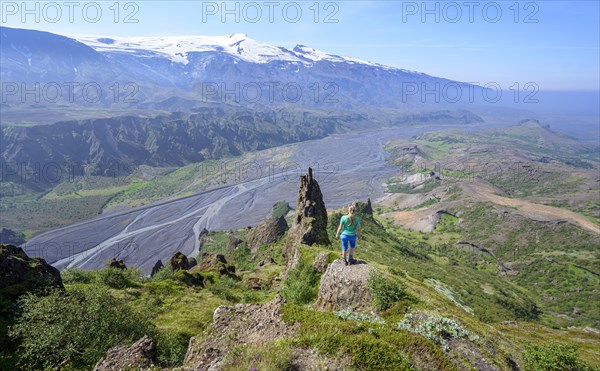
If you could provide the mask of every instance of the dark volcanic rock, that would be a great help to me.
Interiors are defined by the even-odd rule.
[[[205,282],[203,275],[197,272],[193,272],[191,273],[185,270],[180,270],[175,273],[175,279],[184,283],[189,286],[200,287],[204,287]]]
[[[206,228],[203,228],[198,237],[199,245],[199,247],[201,250],[205,243],[207,243],[209,240],[210,242],[209,232]]]
[[[246,232],[246,240],[248,248],[250,248],[254,255],[261,246],[277,242],[285,233],[288,229],[288,225],[284,217],[282,216],[275,218],[269,218],[264,220],[255,227]]]
[[[38,258],[31,258],[19,247],[12,245],[0,245],[0,296],[5,296],[10,298],[14,298],[25,293],[35,291],[41,290],[47,287],[53,287],[64,288],[59,270],[48,264],[44,259]]]
[[[367,201],[362,210],[362,213],[369,214],[373,214],[373,211],[371,201],[369,197],[367,200]]]
[[[177,252],[170,260],[170,265],[174,272],[181,269],[185,270],[189,269],[189,262],[187,258],[183,253],[179,252]]]
[[[118,260],[118,261],[114,258],[113,258],[109,265],[109,267],[125,270],[127,269],[127,268],[123,260]]]
[[[164,266],[161,260],[158,260],[153,267],[151,272],[151,276],[153,276],[161,270]]]
[[[109,349],[106,355],[95,366],[94,371],[109,371],[132,370],[147,370],[156,364],[156,359],[157,351],[155,341],[146,335],[130,346],[117,346]]]
[[[312,168],[308,168],[308,175],[301,176],[301,182],[297,202],[297,206],[292,225],[289,231],[284,249],[283,254],[286,259],[288,268],[294,267],[299,259],[299,244],[311,245],[316,244],[330,244],[327,233],[327,213],[320,188],[317,181],[313,177]]]

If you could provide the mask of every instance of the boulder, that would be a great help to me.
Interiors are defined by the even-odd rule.
[[[175,274],[175,279],[186,284],[186,285],[196,287],[204,287],[205,283],[204,280],[204,276],[198,272],[189,272],[185,270],[178,270]]]
[[[320,273],[324,273],[325,272],[328,265],[329,254],[328,252],[324,252],[324,253],[319,254],[315,259],[313,263],[313,267],[316,271]]]
[[[220,264],[227,264],[224,254],[219,254],[206,252],[202,254],[202,258],[198,264],[198,269],[204,271],[209,270],[214,267]]]
[[[371,294],[368,288],[368,281],[370,273],[374,268],[367,264],[363,261],[357,260],[355,264],[346,266],[341,258],[328,265],[326,270],[321,279],[317,300],[314,305],[315,309],[324,311],[341,310],[351,307],[354,311],[367,312],[371,312],[372,308],[371,303],[372,299]]]
[[[185,270],[189,269],[189,263],[188,259],[183,253],[179,252],[177,252],[170,260],[170,265],[173,271],[174,271],[181,270],[179,269]]]
[[[234,348],[243,344],[250,345],[257,345],[278,340],[293,335],[298,328],[298,324],[288,325],[283,321],[280,309],[283,299],[279,295],[268,304],[238,304],[234,306],[218,306],[213,315],[213,322],[203,335],[191,338],[184,361],[183,370],[216,370],[221,369],[220,364],[224,356]]]
[[[299,259],[299,248],[300,244],[312,245],[317,244],[330,244],[327,232],[327,213],[320,188],[313,176],[312,168],[308,168],[308,174],[301,176],[301,182],[297,199],[297,205],[292,224],[289,230],[285,246],[283,250],[283,255],[286,259],[288,269],[293,268],[297,263]]]
[[[252,254],[256,254],[259,248],[262,246],[279,241],[288,229],[288,225],[284,217],[282,216],[275,218],[268,218],[264,220],[255,227],[247,231],[246,238],[247,246],[252,250]]]
[[[114,257],[109,264],[109,267],[115,268],[123,270],[126,270],[127,268],[123,260],[119,260],[117,261]]]
[[[152,269],[151,273],[151,277],[153,276],[161,270],[164,266],[161,260],[159,259],[155,264]]]
[[[229,265],[226,260],[223,254],[210,253],[206,252],[202,254],[201,260],[198,264],[196,269],[202,271],[218,271],[221,275],[235,274],[235,265]]]
[[[51,287],[64,288],[59,270],[50,265],[43,258],[31,258],[24,252],[22,248],[12,245],[0,245],[0,296],[4,296],[10,298],[15,298],[27,292],[40,291],[47,287]]]
[[[243,241],[237,236],[233,235],[229,235],[229,237],[227,249],[228,251],[232,251],[236,249]]]
[[[192,257],[188,259],[188,266],[189,268],[187,269],[190,269],[194,267],[198,264],[197,261],[197,259],[193,257]]]
[[[108,350],[106,356],[101,359],[95,366],[94,371],[110,371],[133,370],[150,370],[156,363],[156,358],[157,352],[156,345],[153,339],[146,335],[131,346],[117,346]]]

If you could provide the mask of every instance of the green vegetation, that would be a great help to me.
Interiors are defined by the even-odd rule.
[[[312,266],[301,259],[294,269],[290,270],[287,280],[284,281],[281,291],[282,296],[291,303],[296,304],[308,304],[316,299],[320,277],[320,274],[314,270]]]
[[[407,296],[404,286],[399,279],[390,279],[385,277],[380,273],[375,270],[371,271],[368,283],[368,289],[370,290],[372,297],[372,303],[375,310],[379,311],[383,311],[393,306],[397,302],[408,297]]]
[[[234,371],[242,369],[273,371],[289,370],[293,369],[293,357],[292,350],[289,343],[280,341],[266,344],[259,346],[242,346],[234,348],[225,358],[223,362],[222,369],[228,371]]]
[[[535,345],[530,343],[526,344],[523,356],[525,369],[535,371],[579,371],[594,370],[590,366],[580,360],[578,356],[578,352],[576,346],[561,344],[555,342],[551,342],[546,344]]]
[[[381,324],[350,320],[343,319],[332,313],[317,312],[308,308],[292,304],[288,304],[282,308],[284,321],[291,323],[297,322],[301,324],[299,335],[292,339],[293,344],[304,348],[308,347],[318,350],[321,354],[340,359],[349,359],[353,367],[365,370],[379,370],[383,369],[410,370],[422,368],[435,369],[455,370],[456,368],[433,343],[425,339],[413,336],[406,332]],[[430,353],[426,363],[418,357],[418,353]],[[413,366],[409,360],[413,361]]]
[[[19,356],[21,366],[30,369],[42,369],[53,368],[68,362],[76,369],[91,367],[101,358],[109,347],[122,342],[129,343],[137,340],[146,334],[153,333],[153,329],[142,314],[127,304],[111,295],[107,288],[96,286],[74,287],[64,293],[58,289],[45,296],[40,297],[30,294],[23,297],[20,302],[22,313],[9,334],[20,341]]]
[[[288,212],[292,209],[287,201],[279,201],[273,205],[272,213],[272,217],[277,218],[281,216],[286,216]]]
[[[394,182],[393,178],[388,185],[388,192],[394,193],[418,194],[431,192],[435,188],[440,185],[440,181],[433,178],[427,180],[422,184],[418,186],[414,186],[409,184]]]

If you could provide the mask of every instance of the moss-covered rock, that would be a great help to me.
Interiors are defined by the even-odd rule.
[[[288,224],[283,216],[278,216],[280,217],[266,219],[253,228],[247,231],[246,236],[247,247],[252,250],[252,254],[256,254],[260,247],[268,244],[278,242],[288,229]]]
[[[170,260],[170,265],[173,271],[181,270],[185,270],[189,269],[189,262],[187,256],[180,252],[177,252]]]
[[[15,298],[25,293],[29,292],[40,291],[48,287],[55,287],[64,288],[59,270],[50,265],[43,258],[31,258],[19,247],[12,245],[0,245],[0,296],[4,296],[8,298]]]
[[[196,287],[204,287],[204,283],[205,283],[203,275],[198,272],[193,272],[191,273],[187,271],[183,270],[178,270],[175,274],[175,279],[186,284],[186,285]]]

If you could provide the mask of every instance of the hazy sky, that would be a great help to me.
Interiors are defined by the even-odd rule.
[[[258,41],[291,48],[298,44],[310,46],[330,53],[349,56],[460,81],[484,83],[496,82],[504,89],[509,89],[516,83],[522,85],[533,81],[542,90],[600,90],[600,40],[599,1],[430,1],[234,1],[42,1],[1,1],[1,21],[4,26],[44,30],[61,34],[84,34],[112,36],[222,35],[241,32]]]

